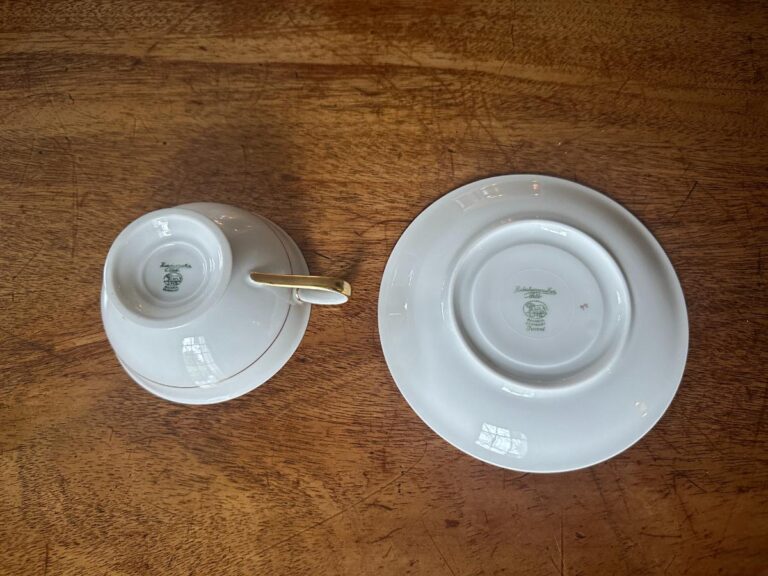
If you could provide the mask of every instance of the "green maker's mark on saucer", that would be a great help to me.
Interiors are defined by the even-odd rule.
[[[515,293],[522,293],[526,301],[522,308],[523,312],[526,317],[526,330],[530,332],[544,332],[546,329],[545,319],[549,310],[547,305],[541,298],[544,296],[553,296],[557,294],[556,290],[550,287],[545,289],[528,286],[526,287],[516,286]]]

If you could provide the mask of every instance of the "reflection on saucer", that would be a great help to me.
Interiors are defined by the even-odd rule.
[[[519,458],[523,457],[527,453],[528,447],[527,438],[523,433],[492,425],[493,424],[483,423],[480,434],[475,443],[480,446],[498,454],[503,455],[507,454]]]

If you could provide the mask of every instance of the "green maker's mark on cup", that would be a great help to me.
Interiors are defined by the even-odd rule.
[[[184,268],[188,269],[192,267],[189,263],[181,264],[172,264],[163,262],[159,265],[165,272],[163,276],[163,291],[168,292],[177,292],[183,280],[183,276],[179,269]]]

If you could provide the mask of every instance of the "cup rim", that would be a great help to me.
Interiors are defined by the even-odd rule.
[[[160,209],[144,214],[130,223],[120,232],[111,245],[106,258],[103,271],[103,288],[113,304],[121,314],[137,324],[151,328],[174,328],[185,325],[202,315],[221,299],[230,282],[233,265],[233,258],[230,244],[224,233],[214,221],[196,211],[184,208],[175,207]],[[183,217],[193,221],[208,231],[213,237],[216,243],[218,266],[220,270],[214,284],[194,308],[168,318],[154,318],[139,313],[125,303],[116,287],[115,274],[116,262],[120,252],[128,243],[130,238],[135,231],[153,219],[170,215]]]

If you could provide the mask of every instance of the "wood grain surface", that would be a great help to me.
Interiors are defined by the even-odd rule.
[[[768,239],[768,8],[764,2],[427,1],[391,2],[41,1],[0,4],[0,575],[423,574],[467,575],[768,574],[768,419],[766,415],[766,243]],[[386,368],[375,327],[378,284],[389,253],[408,222],[439,196],[477,178],[516,172],[556,174],[595,187],[627,206],[655,233],[678,270],[689,306],[691,347],[679,395],[657,427],[626,453],[590,469],[559,475],[520,474],[486,465],[454,450],[426,427],[401,398]],[[135,385],[121,370],[103,334],[98,305],[103,259],[120,228],[146,211],[197,200],[227,202],[274,219],[299,243],[313,272],[348,276],[356,289],[351,303],[339,308],[313,310],[307,335],[287,366],[264,387],[221,406],[185,407],[158,400]]]

